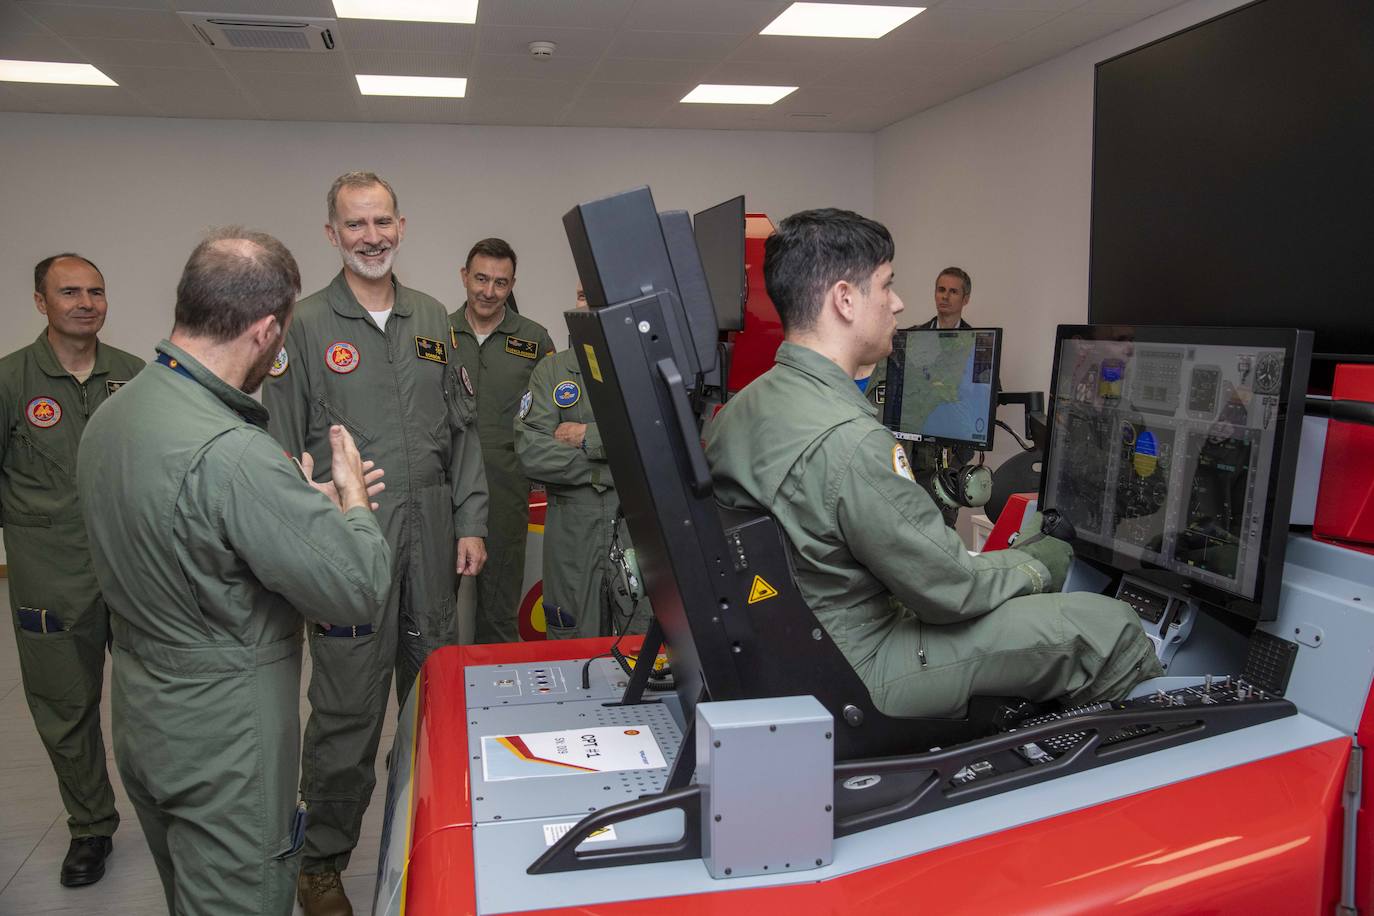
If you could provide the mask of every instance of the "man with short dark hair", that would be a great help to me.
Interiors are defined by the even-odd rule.
[[[330,433],[330,482],[311,485],[312,454],[290,460],[266,431],[268,413],[251,395],[267,375],[282,344],[300,284],[293,256],[273,237],[232,227],[214,233],[193,251],[178,287],[173,331],[158,347],[157,363],[128,384],[87,426],[77,475],[96,577],[110,606],[113,641],[112,710],[117,764],[163,883],[169,913],[222,916],[291,913],[306,811],[297,801],[302,609],[327,608],[332,622],[362,627],[375,621],[391,582],[391,553],[369,506],[383,486],[341,425]]]
[[[1068,544],[1038,533],[1038,513],[1015,548],[971,557],[912,475],[905,453],[852,381],[858,368],[886,357],[903,303],[893,289],[894,244],[884,226],[845,210],[817,210],[794,214],[765,242],[765,283],[785,328],[775,365],[722,408],[709,430],[707,451],[718,499],[729,507],[768,511],[788,536],[799,589],[815,614],[868,687],[878,708],[891,715],[951,716],[962,713],[970,696],[979,694],[1079,701],[1122,697],[1139,681],[1161,673],[1151,645],[1129,606],[1095,594],[1059,594],[1073,554]]]
[[[429,652],[456,641],[455,594],[457,575],[477,575],[486,558],[487,491],[477,434],[473,382],[452,349],[446,309],[436,299],[400,284],[392,267],[406,230],[393,188],[373,172],[349,172],[336,179],[327,195],[326,239],[339,251],[343,267],[327,287],[303,299],[263,393],[272,415],[271,432],[291,454],[323,448],[334,423],[350,429],[362,453],[388,470],[388,489],[377,514],[396,561],[393,585],[379,619],[357,628],[332,619],[326,602],[302,606],[315,622],[309,632],[312,667],[300,793],[311,810],[298,895],[306,916],[352,912],[340,878],[350,860],[376,782],[375,767],[393,671],[397,698],[404,703]],[[318,481],[329,480],[328,468],[317,468]]]
[[[461,275],[468,296],[465,305],[450,315],[454,345],[464,365],[473,374],[481,442],[490,497],[488,550],[490,559],[477,580],[475,643],[508,642],[519,640],[517,618],[523,576],[529,514],[529,482],[515,455],[513,423],[535,366],[555,348],[545,327],[507,307],[508,300],[516,282],[516,253],[504,239],[490,238],[477,242],[468,253]]]
[[[142,360],[97,340],[107,314],[105,280],[96,265],[78,254],[66,253],[40,260],[34,270],[34,304],[48,324],[34,342],[0,360],[0,516],[9,568],[9,593],[24,692],[34,723],[56,774],[72,840],[58,876],[63,886],[92,884],[102,878],[119,818],[108,773],[100,717],[104,663],[109,631],[109,613],[90,568],[89,547],[77,497],[75,476],[78,444],[91,414],[144,367]]]

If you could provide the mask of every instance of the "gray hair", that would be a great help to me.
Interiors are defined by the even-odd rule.
[[[337,221],[337,196],[343,187],[366,188],[380,185],[390,194],[393,212],[399,214],[398,200],[395,191],[387,181],[371,171],[350,171],[339,176],[332,184],[327,195],[327,212],[328,220],[331,225]]]

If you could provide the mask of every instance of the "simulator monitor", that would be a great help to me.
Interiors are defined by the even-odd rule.
[[[1059,326],[1056,339],[1040,505],[1058,510],[1074,525],[1077,555],[1252,619],[1275,619],[1313,336],[1311,332],[1283,329],[1092,326]]]
[[[997,397],[996,383],[1000,358],[1001,328],[977,329],[912,329],[900,331],[894,337],[892,354],[888,357],[883,422],[899,439],[968,446],[980,451],[992,449]]]
[[[576,206],[563,217],[573,257],[590,309],[647,297],[663,296],[664,328],[686,389],[694,392],[703,373],[715,368],[715,326],[699,256],[692,243],[691,233],[684,230],[688,217],[681,211],[655,212],[649,188],[643,187]]]
[[[742,195],[695,214],[694,229],[703,266],[705,270],[720,331],[742,330],[747,289],[745,270],[745,201]]]

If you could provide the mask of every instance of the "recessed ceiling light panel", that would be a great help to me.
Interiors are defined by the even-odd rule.
[[[91,64],[15,60],[0,60],[0,81],[97,86],[116,86],[119,85]]]
[[[465,97],[467,78],[378,75],[368,75],[358,74],[356,78],[361,93],[365,95],[386,96],[461,98]]]
[[[402,21],[472,24],[476,21],[478,0],[333,0],[336,15],[341,18],[351,18]]]
[[[680,100],[684,103],[747,104],[762,105],[773,104],[796,90],[797,86],[774,86],[711,84],[700,84]]]
[[[877,5],[804,2],[795,2],[760,32],[761,35],[877,39],[924,11],[924,7],[883,6]]]

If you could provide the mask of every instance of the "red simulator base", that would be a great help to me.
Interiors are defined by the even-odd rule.
[[[640,899],[526,912],[613,916],[682,914],[839,913],[889,914],[1026,912],[1211,913],[1330,913],[1339,898],[1343,790],[1352,741],[1340,738],[894,861],[831,879],[738,890],[721,880],[719,892],[681,896],[624,866],[605,873],[607,882],[643,881]],[[379,913],[452,914],[479,913],[477,887],[484,877],[474,873],[474,827],[465,692],[467,666],[537,662],[596,655],[608,649],[609,639],[577,642],[454,647],[437,651],[426,664],[398,740],[397,753],[409,761],[413,791],[393,800],[389,829],[393,842],[404,837],[399,893],[392,906],[379,894]],[[558,881],[561,875],[530,877],[529,881]]]

